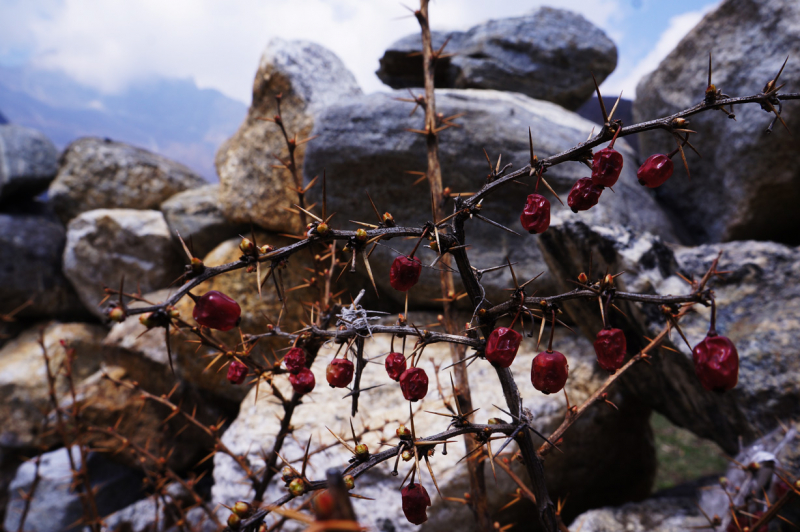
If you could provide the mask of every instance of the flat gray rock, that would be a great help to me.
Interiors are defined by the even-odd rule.
[[[205,180],[183,165],[143,149],[107,139],[93,138],[82,138],[70,144],[62,155],[57,177],[49,187],[49,198],[56,212],[65,223],[79,214],[90,210],[105,208],[157,209],[161,203],[178,192],[207,184]]]
[[[333,228],[356,228],[349,220],[377,223],[366,193],[371,195],[381,213],[388,210],[400,226],[419,226],[432,219],[428,184],[413,185],[419,176],[406,173],[427,168],[425,138],[406,129],[421,127],[421,112],[409,117],[410,105],[396,101],[404,92],[387,93],[379,93],[343,100],[328,107],[319,117],[313,133],[318,136],[308,147],[305,163],[306,180],[327,171],[328,213],[338,213],[331,222]],[[444,185],[454,192],[474,192],[485,184],[488,171],[484,148],[495,163],[501,153],[502,164],[513,163],[513,170],[529,163],[528,127],[532,128],[535,153],[540,157],[550,156],[584,141],[596,125],[552,103],[532,99],[520,94],[490,90],[437,90],[437,111],[447,116],[466,113],[455,121],[461,126],[440,132],[439,149]],[[544,295],[556,288],[536,244],[538,236],[527,234],[518,220],[528,195],[534,193],[533,178],[524,177],[525,185],[510,183],[483,201],[482,215],[522,234],[517,236],[474,218],[466,224],[466,243],[473,246],[469,258],[476,269],[503,265],[508,257],[519,263],[515,268],[518,276],[527,280],[544,271],[534,288]],[[646,190],[636,182],[634,154],[627,144],[620,140],[616,145],[627,161],[614,191],[606,190],[596,208],[575,215],[542,187],[541,191],[551,202],[552,212],[593,224],[623,224],[641,231],[656,231],[668,238],[672,235],[669,221]],[[389,298],[402,303],[405,295],[389,287],[389,266],[399,250],[408,254],[415,242],[395,239],[377,247],[370,261],[379,289]],[[588,167],[574,161],[550,168],[544,176],[564,201],[576,180],[591,175]],[[417,307],[439,305],[430,301],[440,293],[438,272],[424,268],[419,285],[409,291],[410,301]],[[507,269],[486,274],[483,279],[488,299],[495,304],[507,300],[513,281]],[[352,294],[371,286],[359,258],[357,269],[361,278],[347,272],[343,277]],[[433,263],[435,252],[424,249],[419,253],[425,265]],[[310,201],[320,204],[321,187],[315,186],[309,193]]]
[[[161,204],[161,210],[170,229],[170,233],[177,244],[179,244],[178,233],[190,247],[194,256],[203,257],[222,242],[239,234],[250,234],[249,226],[242,224],[233,224],[224,217],[219,199],[220,188],[218,184],[211,184],[194,189],[190,189],[176,194]]]
[[[614,44],[603,31],[579,14],[566,10],[544,7],[525,16],[493,20],[478,25],[465,32],[432,32],[433,48],[437,51],[449,37],[445,52],[454,55],[438,60],[435,73],[435,86],[443,88],[474,88],[518,92],[534,98],[555,102],[571,110],[577,109],[592,95],[594,88],[591,76],[592,71],[600,83],[613,71],[617,63],[617,50]],[[421,37],[418,33],[407,36],[391,45],[380,60],[380,68],[376,73],[382,81],[393,88],[424,87],[421,55]]]
[[[50,140],[43,134],[33,129],[18,125],[10,124],[0,125],[0,201],[4,201],[10,198],[30,198],[45,190],[56,175],[57,167],[58,151]]]
[[[71,282],[87,309],[99,317],[104,317],[103,309],[97,306],[105,296],[104,285],[117,288],[124,274],[127,287],[134,288],[138,286],[144,293],[166,287],[176,280],[181,273],[183,263],[172,241],[169,229],[162,214],[158,211],[125,209],[98,209],[81,214],[70,222],[67,229],[67,240],[63,260],[63,272]]]
[[[61,259],[66,239],[65,228],[56,217],[42,209],[33,206],[14,213],[0,213],[0,309],[0,314],[7,314],[30,301],[32,302],[16,315],[21,318],[84,317],[88,315],[73,288],[61,270]]]
[[[789,133],[778,122],[769,136],[764,132],[774,116],[753,103],[735,107],[736,121],[730,120],[720,111],[710,111],[690,117],[689,129],[699,132],[690,139],[702,155],[702,159],[688,149],[687,154],[691,175],[688,179],[679,158],[675,160],[675,173],[669,181],[655,191],[660,202],[673,216],[688,242],[699,243],[752,239],[778,241],[793,244],[800,244],[800,208],[800,137]],[[655,71],[639,82],[633,116],[640,121],[666,116],[702,102],[707,84],[708,54],[713,53],[713,83],[725,93],[735,97],[758,94],[768,81],[774,78],[788,54],[790,59],[778,83],[787,82],[783,92],[797,92],[800,88],[800,4],[794,0],[727,0],[694,27]],[[675,142],[668,134],[658,131],[640,136],[642,160],[654,153],[666,153],[676,148]],[[794,133],[800,122],[800,102],[790,101],[783,105],[783,117]]]

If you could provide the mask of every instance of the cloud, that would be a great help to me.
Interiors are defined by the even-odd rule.
[[[716,8],[719,3],[715,3],[706,6],[700,10],[688,12],[672,17],[668,25],[650,52],[637,63],[628,69],[619,69],[603,83],[602,88],[605,93],[618,95],[622,90],[626,99],[634,99],[636,90],[636,86],[642,77],[656,69],[661,62],[702,19],[706,14]]]
[[[396,39],[418,30],[416,19],[396,0],[231,0],[224,2],[213,0],[140,0],[134,2],[110,2],[106,0],[4,0],[0,12],[0,37],[0,59],[25,49],[33,66],[61,70],[78,81],[106,92],[115,92],[153,77],[193,78],[200,87],[213,88],[249,104],[252,81],[262,49],[272,36],[312,40],[332,49],[353,72],[365,91],[372,92],[383,87],[374,74],[384,49]],[[437,0],[430,5],[433,29],[464,29],[488,19],[520,15],[545,4],[576,10],[601,27],[606,26],[612,13],[618,12],[618,0],[600,0],[593,2],[582,0],[506,0],[502,3],[482,0]],[[416,6],[416,0],[406,0],[407,5]]]

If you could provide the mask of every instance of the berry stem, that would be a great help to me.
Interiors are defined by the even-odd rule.
[[[715,329],[716,323],[716,308],[715,299],[713,295],[711,295],[711,315],[709,331],[708,330],[707,336],[712,337],[717,335],[716,328]]]
[[[548,347],[547,351],[548,353],[552,353],[553,351],[552,347],[556,322],[556,312],[554,308],[552,311],[551,326],[551,330]]]
[[[622,129],[621,125],[619,126],[618,126],[614,135],[610,143],[607,148],[608,149],[613,149],[615,142],[616,141],[618,136]]]
[[[423,239],[427,235],[428,231],[427,227],[422,233],[420,237],[411,252],[408,256],[408,258],[413,259],[416,252]]]
[[[509,324],[509,329],[513,330],[515,323],[519,316],[522,309],[522,305],[520,305],[510,325]]]

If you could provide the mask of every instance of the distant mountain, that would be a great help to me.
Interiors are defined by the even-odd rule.
[[[2,113],[0,113],[0,125],[9,123],[8,122],[7,119],[4,117]]]
[[[192,80],[159,79],[136,85],[119,94],[108,95],[74,81],[63,73],[22,68],[0,67],[0,108],[8,121],[43,131],[60,149],[81,136],[105,137],[146,148],[187,165],[210,181],[218,181],[213,162],[215,153],[220,144],[234,133],[246,115],[247,106],[212,89],[199,89]]]

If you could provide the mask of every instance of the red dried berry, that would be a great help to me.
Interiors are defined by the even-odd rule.
[[[305,368],[306,360],[306,356],[303,348],[293,347],[286,354],[283,361],[286,368],[290,373],[295,374],[299,373],[303,369]]]
[[[429,381],[427,375],[423,369],[412,367],[403,372],[399,380],[403,395],[406,400],[417,401],[425,397],[427,393]]]
[[[569,369],[567,359],[562,353],[555,351],[546,351],[540,353],[533,359],[531,373],[531,382],[535,388],[545,394],[555,393],[561,390],[567,381]]]
[[[333,519],[336,509],[336,502],[332,494],[327,490],[321,490],[312,500],[312,507],[317,521],[323,521]]]
[[[610,328],[599,331],[594,342],[594,347],[599,365],[603,369],[613,374],[624,365],[625,357],[627,350],[626,338],[622,330],[615,328]]]
[[[573,186],[568,197],[568,204],[572,211],[576,213],[580,211],[588,210],[597,204],[604,187],[593,183],[591,178],[580,178]]]
[[[485,355],[486,359],[496,367],[506,368],[511,366],[517,354],[522,338],[521,334],[512,329],[504,327],[499,327],[491,332],[486,344]]]
[[[415,525],[419,525],[425,523],[428,519],[426,511],[427,507],[431,506],[431,500],[424,486],[412,483],[404,487],[401,491],[403,512],[408,521]]]
[[[298,373],[289,375],[289,380],[295,392],[302,395],[309,393],[315,388],[315,378],[313,373],[309,369],[304,367]]]
[[[532,194],[527,197],[527,201],[520,218],[521,226],[531,234],[539,234],[545,231],[550,225],[550,203],[544,196],[537,194]]]
[[[235,385],[239,385],[243,383],[246,377],[248,370],[247,366],[236,360],[234,360],[230,363],[226,378],[228,381]]]
[[[649,188],[656,188],[660,186],[668,180],[672,176],[674,167],[672,160],[667,155],[661,154],[656,154],[649,157],[640,167],[637,172],[637,177],[640,184]]]
[[[227,331],[238,325],[240,321],[241,309],[237,302],[219,291],[211,290],[195,300],[195,306],[193,310],[193,317],[196,322],[202,326],[223,331]]]
[[[398,256],[393,262],[390,269],[390,283],[393,288],[402,292],[408,291],[412,287],[417,284],[421,273],[422,266],[420,261],[416,258],[404,256]]]
[[[407,369],[407,363],[403,354],[395,352],[391,352],[385,359],[385,366],[387,373],[392,380],[399,381],[401,376]]]
[[[620,175],[623,165],[623,158],[622,154],[610,147],[597,151],[593,156],[592,173],[591,179],[594,184],[606,187],[611,187],[615,185]]]
[[[734,388],[738,382],[739,360],[737,349],[731,340],[724,336],[718,335],[711,330],[706,337],[693,348],[693,357],[696,374],[704,388],[710,391],[723,392]]]
[[[333,359],[326,369],[326,378],[331,387],[338,388],[342,388],[347,387],[352,380],[354,373],[354,363],[348,360],[339,358],[340,359]]]

